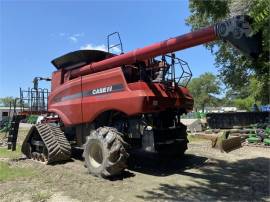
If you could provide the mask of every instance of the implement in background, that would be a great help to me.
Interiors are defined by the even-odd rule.
[[[10,149],[13,151],[17,150],[16,149],[16,145],[18,134],[19,125],[21,121],[27,117],[27,115],[40,115],[46,113],[48,109],[48,97],[49,93],[48,89],[44,88],[39,88],[38,85],[39,81],[43,80],[47,81],[51,81],[51,78],[36,77],[32,80],[34,85],[32,89],[28,88],[28,90],[22,90],[20,87],[20,98],[16,98],[14,101],[13,106],[13,108],[14,106],[12,118],[11,115],[11,103],[10,105],[9,116],[10,126],[8,132],[8,149]],[[20,112],[17,112],[16,108],[17,104],[17,100],[18,101],[21,108]]]
[[[207,122],[210,128],[215,129],[219,128],[222,129],[229,129],[234,127],[235,126],[241,126],[243,127],[258,123],[265,123],[269,121],[270,113],[268,112],[231,112],[227,113],[208,113],[206,116]]]
[[[43,114],[47,112],[48,108],[48,98],[49,92],[47,88],[39,88],[38,83],[42,80],[47,81],[51,81],[51,79],[50,78],[36,77],[33,80],[33,84],[34,84],[33,88],[28,88],[28,90],[22,90],[20,87],[20,103],[22,110],[21,114]]]
[[[20,121],[26,118],[26,115],[18,114],[16,110],[16,107],[18,98],[16,98],[13,103],[13,114],[11,118],[10,115],[11,117],[12,103],[10,103],[9,116],[9,121],[7,122],[10,122],[10,126],[7,132],[8,132],[8,142],[7,140],[8,150],[16,151],[16,145],[18,133],[19,125]]]

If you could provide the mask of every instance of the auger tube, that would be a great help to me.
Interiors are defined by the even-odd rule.
[[[74,78],[85,75],[106,70],[124,65],[133,64],[139,61],[143,61],[157,56],[163,55],[210,42],[220,39],[224,40],[229,42],[242,52],[249,56],[256,57],[259,53],[260,46],[257,39],[252,39],[251,33],[250,20],[251,19],[247,16],[242,15],[234,17],[222,22],[216,23],[215,25],[204,28],[157,43],[147,46],[143,48],[139,48],[124,54],[118,55],[111,58],[89,64],[80,68],[72,70],[70,73],[70,78]]]

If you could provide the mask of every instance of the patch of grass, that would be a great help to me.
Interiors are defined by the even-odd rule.
[[[7,150],[7,148],[5,147],[0,147],[0,158],[6,158],[15,159],[21,157],[22,153],[21,152],[21,147],[22,146],[18,145],[17,144],[16,151]]]
[[[43,191],[39,192],[32,194],[32,201],[35,202],[44,202],[48,200],[52,195],[52,193],[48,191]]]
[[[6,162],[1,162],[0,160],[0,182],[3,181],[7,180],[16,179],[19,177],[26,177],[34,175],[34,171],[32,169],[26,168],[12,167]]]

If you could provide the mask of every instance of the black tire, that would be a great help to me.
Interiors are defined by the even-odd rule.
[[[121,138],[122,134],[114,128],[108,127],[101,127],[91,133],[86,143],[83,155],[85,159],[85,164],[89,171],[92,175],[101,177],[106,178],[118,175],[124,170],[127,166],[126,162],[129,155],[126,150],[128,144]]]

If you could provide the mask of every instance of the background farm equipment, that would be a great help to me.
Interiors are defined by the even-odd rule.
[[[215,128],[224,129],[230,129],[235,127],[236,126],[244,128],[244,127],[248,127],[253,124],[266,123],[268,122],[269,116],[269,112],[229,112],[227,113],[207,113],[206,116],[207,122],[210,128],[215,129]]]
[[[270,136],[270,127],[265,127],[267,128],[255,128],[252,130],[250,130],[250,133],[248,139],[247,137],[247,142],[253,144],[263,144],[267,146],[269,146],[270,144],[269,140]]]
[[[265,130],[265,135],[263,141],[265,145],[270,146],[270,127],[267,127]]]
[[[8,119],[5,120],[1,125],[1,132],[6,132],[5,138],[6,136],[7,140],[8,149],[11,149],[12,151],[16,150],[16,145],[18,133],[19,125],[21,121],[31,124],[36,124],[39,115],[46,114],[48,108],[47,103],[48,105],[48,97],[49,93],[48,89],[44,88],[39,88],[38,84],[40,80],[50,81],[50,78],[36,77],[33,80],[33,88],[28,88],[28,90],[22,90],[20,87],[20,97],[15,99],[10,104],[8,115]],[[19,106],[19,110],[17,110],[18,108]]]

